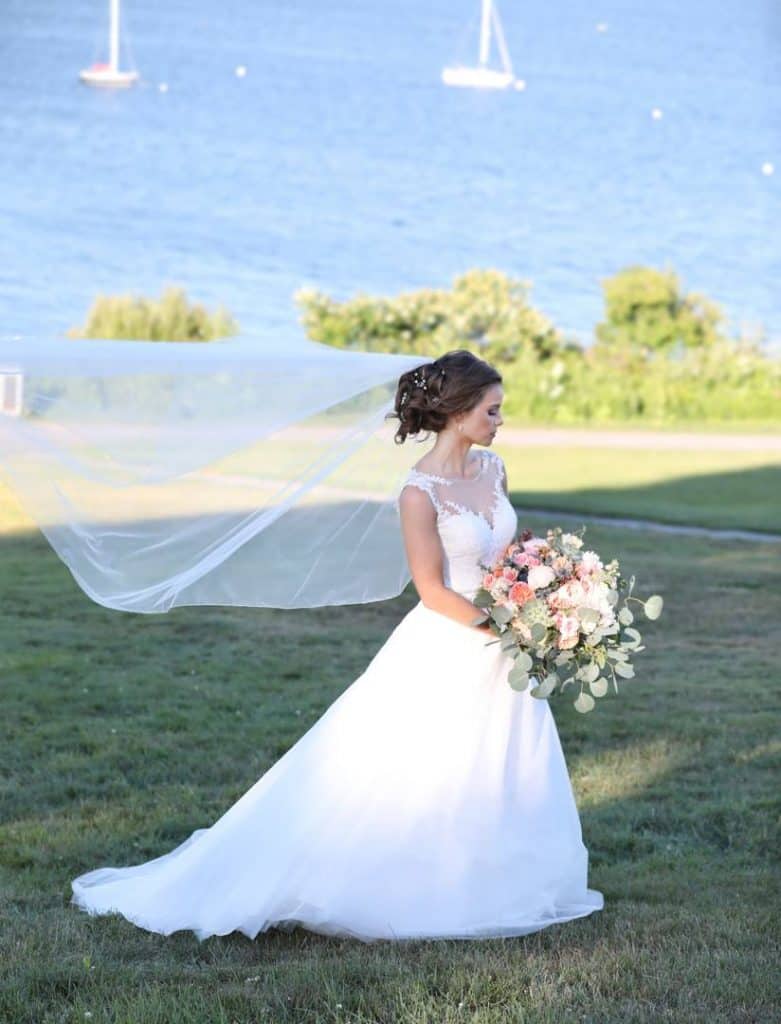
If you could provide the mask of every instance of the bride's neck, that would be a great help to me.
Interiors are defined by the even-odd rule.
[[[436,443],[425,456],[426,468],[443,476],[460,477],[467,477],[471,475],[470,468],[474,460],[470,453],[472,443],[468,440],[462,439],[457,436],[439,434]]]

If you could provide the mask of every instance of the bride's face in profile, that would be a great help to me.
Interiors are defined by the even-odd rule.
[[[459,433],[464,437],[477,444],[490,445],[499,427],[503,422],[501,414],[501,407],[504,396],[502,384],[494,384],[488,388],[478,405],[461,417],[456,420],[454,429],[458,430],[458,421],[463,424],[462,429]]]

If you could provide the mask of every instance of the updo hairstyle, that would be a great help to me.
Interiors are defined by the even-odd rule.
[[[478,405],[487,389],[494,384],[502,383],[502,375],[493,367],[466,349],[451,351],[400,376],[393,409],[385,418],[398,418],[400,422],[394,437],[395,443],[402,444],[408,436],[426,432],[440,432],[453,414],[465,414]]]

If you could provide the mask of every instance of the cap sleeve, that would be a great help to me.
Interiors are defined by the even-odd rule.
[[[433,506],[438,514],[442,511],[442,506],[437,496],[433,481],[426,476],[413,469],[407,475],[400,491],[399,497],[406,486],[413,486],[425,492],[429,497]]]

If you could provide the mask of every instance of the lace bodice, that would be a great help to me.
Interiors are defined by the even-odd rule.
[[[479,563],[490,564],[513,539],[517,526],[517,514],[505,494],[502,484],[504,463],[499,455],[487,449],[480,449],[478,474],[469,479],[451,479],[413,469],[409,471],[401,488],[415,486],[427,493],[437,512],[437,526],[445,556],[444,571],[444,584],[471,600],[483,579]]]

